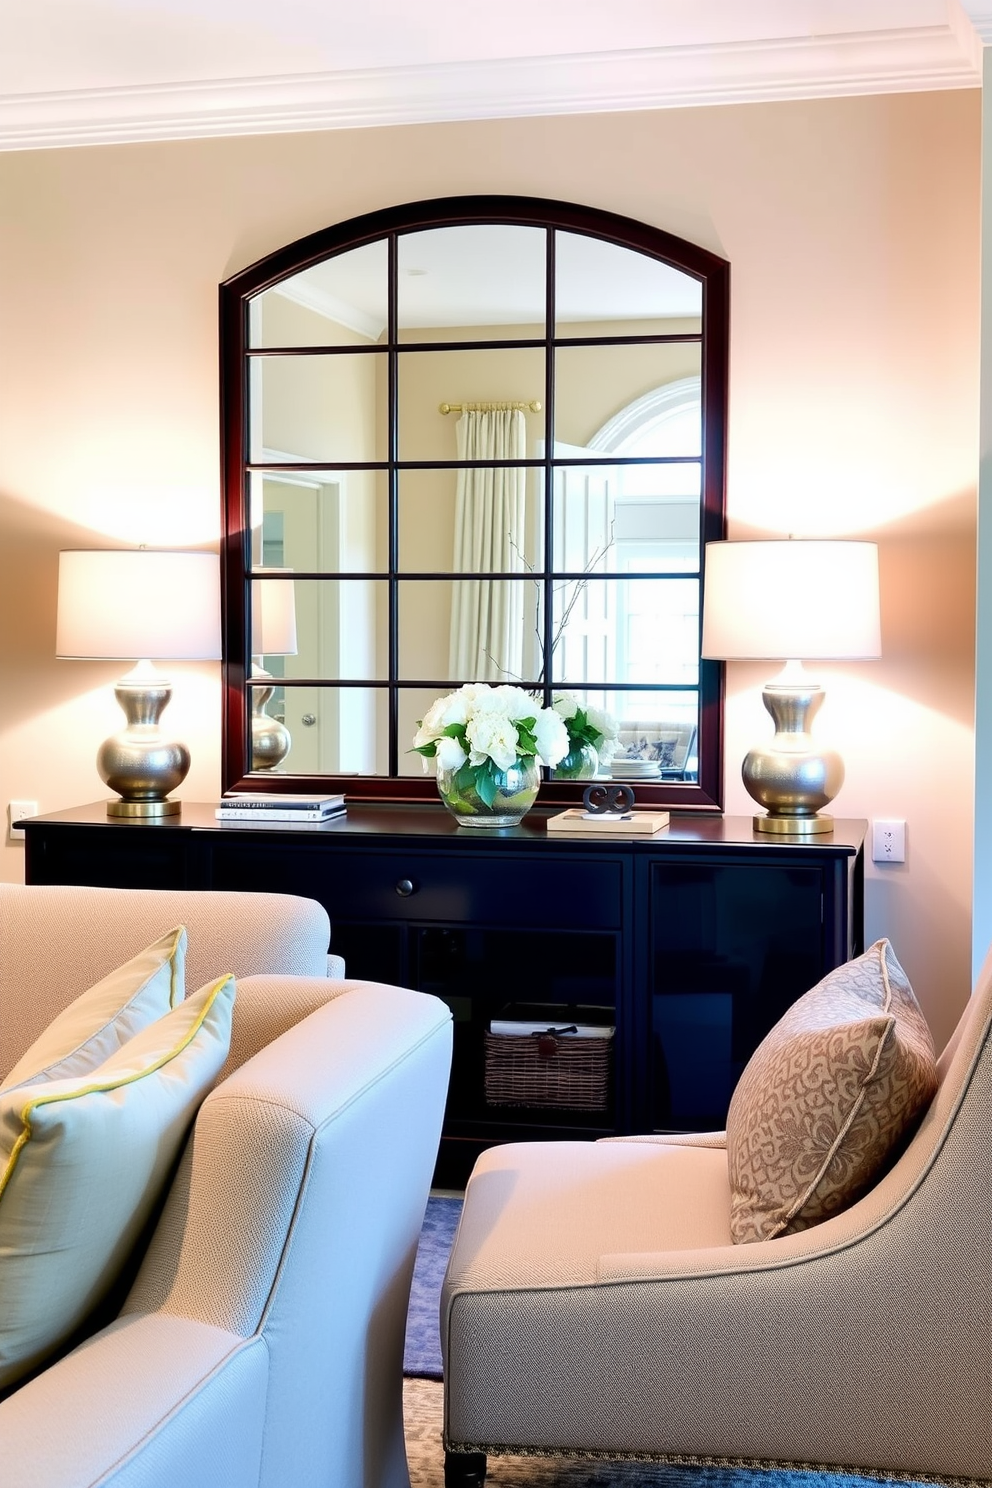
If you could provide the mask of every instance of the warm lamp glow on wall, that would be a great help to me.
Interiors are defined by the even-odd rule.
[[[297,638],[295,585],[292,579],[264,577],[252,580],[251,647],[256,659],[252,666],[252,678],[269,679],[271,675],[261,663],[264,656],[297,655]],[[275,690],[273,685],[251,687],[252,710],[251,721],[251,770],[272,770],[282,763],[291,748],[291,735],[283,722],[268,715],[266,710]],[[290,574],[292,570],[267,569],[266,574]]]
[[[157,817],[178,813],[181,805],[167,794],[179,786],[189,770],[190,756],[186,745],[170,739],[158,722],[172,694],[171,681],[153,666],[155,660],[215,660],[220,658],[219,560],[215,554],[138,550],[69,551],[60,553],[56,655],[64,659],[131,659],[138,664],[115,685],[115,695],[128,721],[125,728],[102,743],[97,756],[97,772],[121,798],[107,803],[108,816]]]
[[[776,726],[771,744],[748,751],[741,775],[748,793],[767,810],[753,819],[757,830],[793,835],[832,831],[833,819],[819,811],[835,797],[844,780],[843,762],[835,751],[817,748],[808,729],[824,698],[824,689],[804,673],[802,661],[876,658],[881,654],[877,546],[871,542],[791,540],[708,543],[706,553],[702,656],[715,659],[775,659],[787,662],[782,673],[763,688],[762,699]]]

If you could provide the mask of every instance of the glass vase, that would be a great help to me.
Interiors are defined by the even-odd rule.
[[[587,780],[595,778],[598,772],[599,758],[596,748],[590,743],[573,745],[568,754],[554,767],[553,778],[557,780]]]
[[[458,770],[437,769],[437,786],[442,802],[455,818],[460,826],[482,828],[499,828],[515,826],[535,802],[540,784],[540,768],[535,756],[519,759],[507,771],[487,770],[485,766],[462,765]]]

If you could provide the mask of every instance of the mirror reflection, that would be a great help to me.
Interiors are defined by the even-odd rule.
[[[379,343],[385,333],[388,317],[388,249],[385,238],[327,258],[301,272],[290,275],[249,301],[249,347],[256,348],[332,346]]]
[[[253,718],[263,717],[265,728],[252,731],[260,744],[253,772],[268,775],[274,771],[300,775],[353,775],[376,779],[389,769],[388,699],[384,690],[336,685],[282,686],[277,675],[267,682],[256,676],[249,684]],[[696,706],[694,692],[668,692],[660,707],[647,691],[624,692],[562,687],[554,692],[556,698],[570,697],[578,707],[603,709],[616,720],[615,752],[599,761],[600,777],[686,783],[694,780],[698,772]],[[395,774],[416,779],[424,773],[422,758],[408,747],[420,721],[438,695],[437,687],[403,689],[398,695],[398,736],[402,743]],[[274,722],[280,730],[278,749],[266,743]]]
[[[438,461],[492,459],[539,459],[544,440],[545,418],[542,402],[546,380],[544,348],[486,348],[477,350],[403,351],[398,357],[398,439],[400,460]],[[497,435],[496,420],[483,416],[504,411],[502,403],[520,403],[521,420],[508,435]],[[463,422],[463,412],[466,404],[481,417]],[[459,441],[469,427],[473,433],[469,443]],[[442,406],[452,410],[442,414]]]
[[[465,681],[511,681],[545,693],[564,689],[617,718],[620,758],[653,758],[660,778],[692,782],[698,774],[701,703],[698,629],[703,521],[704,428],[702,278],[658,257],[594,234],[531,225],[481,221],[397,232],[393,289],[387,237],[334,253],[245,299],[247,313],[244,502],[253,605],[247,623],[250,773],[416,775],[423,766],[407,749],[419,719],[437,696]],[[291,601],[295,644],[278,641],[267,591]],[[281,725],[293,742],[282,754],[267,739],[268,720]]]
[[[252,471],[249,484],[249,505],[252,567],[287,566],[296,572],[337,573],[369,573],[385,571],[387,565],[388,487],[380,471],[335,471],[317,469],[304,471]]]
[[[626,335],[637,322],[660,321],[659,329],[672,332],[672,322],[682,317],[698,324],[702,316],[702,286],[698,279],[664,262],[598,238],[562,231],[555,233],[555,328],[557,336],[574,335],[594,322],[599,335],[611,321],[619,324]]]
[[[386,458],[385,428],[376,413],[385,372],[384,355],[298,353],[292,356],[258,356],[251,363],[250,404],[253,411],[249,441],[250,459],[254,464],[279,463],[294,460],[329,464],[380,461]]]
[[[536,337],[543,339],[547,300],[547,237],[543,229],[502,224],[490,223],[422,230],[401,235],[398,245],[397,304],[399,339],[406,343],[450,340],[467,341]]]

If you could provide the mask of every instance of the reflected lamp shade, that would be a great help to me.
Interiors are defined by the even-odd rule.
[[[292,569],[255,570],[263,576],[253,578],[251,585],[251,651],[255,657],[297,655],[298,649],[295,592],[295,584],[291,578],[269,576],[292,574]],[[291,735],[284,722],[269,715],[266,710],[274,694],[271,675],[258,660],[252,663],[251,678],[263,682],[251,687],[251,770],[272,771],[282,764],[289,752],[292,742]]]
[[[298,649],[295,592],[295,585],[292,579],[278,579],[264,576],[269,574],[291,574],[291,569],[271,569],[259,571],[263,575],[252,580],[251,629],[251,648],[254,655],[296,655]]]
[[[171,681],[153,666],[155,660],[216,660],[221,658],[219,560],[214,553],[139,550],[85,550],[60,553],[56,649],[59,659],[132,659],[138,664],[115,685],[115,695],[128,721],[125,728],[104,742],[97,754],[97,767],[102,779],[119,795],[107,807],[109,815],[155,817],[178,813],[180,803],[167,798],[188,773],[190,758],[187,746],[168,738],[159,722],[172,693]]]
[[[836,795],[844,780],[844,766],[837,752],[817,748],[808,730],[824,699],[824,689],[805,674],[802,661],[877,658],[881,653],[877,545],[862,541],[784,539],[767,541],[715,542],[706,545],[701,655],[715,660],[766,659],[787,662],[782,674],[764,686],[762,699],[776,726],[771,745],[750,750],[742,765],[742,777],[749,794],[767,810],[753,819],[756,829],[790,835],[831,831],[832,819],[820,810]]]

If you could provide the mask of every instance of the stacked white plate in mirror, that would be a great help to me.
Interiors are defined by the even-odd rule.
[[[610,772],[613,780],[630,781],[645,780],[659,777],[660,769],[658,761],[639,758],[615,758],[611,764]]]

